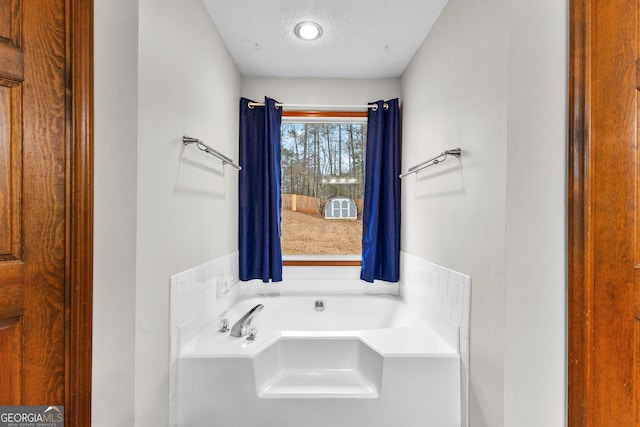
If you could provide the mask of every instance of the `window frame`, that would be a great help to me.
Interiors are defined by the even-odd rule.
[[[310,119],[309,122],[316,122],[329,121],[329,119],[338,119],[331,122],[337,122],[343,120],[346,122],[360,122],[367,123],[368,119],[368,111],[332,110],[287,110],[282,112],[283,123],[289,122],[293,122],[292,118]],[[338,267],[361,267],[362,263],[362,255],[286,255],[282,255],[282,266],[315,266]]]

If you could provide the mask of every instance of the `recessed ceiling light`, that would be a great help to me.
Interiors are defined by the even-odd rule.
[[[303,40],[310,41],[315,40],[321,37],[323,32],[322,27],[318,24],[314,22],[301,22],[296,25],[294,31],[297,37]]]

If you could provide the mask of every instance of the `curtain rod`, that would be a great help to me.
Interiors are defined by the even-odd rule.
[[[307,109],[334,110],[338,109],[347,110],[366,110],[370,108],[375,112],[379,106],[377,104],[355,105],[333,105],[311,104],[298,104],[276,103],[276,107],[281,107],[284,109],[291,109],[296,108]],[[248,102],[248,107],[251,109],[257,106],[265,106],[265,103],[253,102]],[[384,109],[388,109],[388,104],[384,103]]]

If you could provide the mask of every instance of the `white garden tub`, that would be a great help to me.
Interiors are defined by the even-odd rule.
[[[253,341],[217,331],[217,325],[212,325],[179,353],[176,380],[177,425],[181,427],[217,426],[230,427],[272,426],[277,427],[353,427],[357,426],[378,427],[460,427],[460,360],[458,350],[415,315],[398,298],[385,296],[278,296],[243,299],[223,314],[232,325],[256,304],[263,304],[264,308],[251,322],[257,329],[257,338]]]

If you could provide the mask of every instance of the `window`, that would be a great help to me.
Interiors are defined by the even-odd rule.
[[[365,169],[366,118],[368,113],[339,113],[284,112],[281,131],[282,143],[281,157],[282,181],[282,251],[285,262],[294,260],[339,261],[350,260],[360,262],[362,231],[362,211]]]

